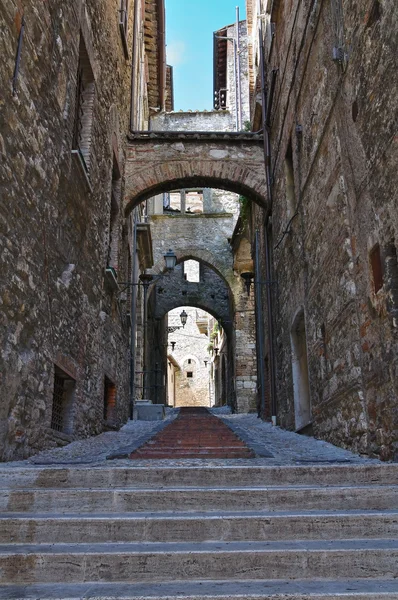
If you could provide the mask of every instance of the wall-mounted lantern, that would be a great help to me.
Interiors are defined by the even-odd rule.
[[[167,270],[170,271],[174,270],[175,266],[176,266],[177,258],[175,254],[172,249],[170,249],[164,254],[164,258]]]
[[[184,328],[187,322],[188,316],[188,315],[185,310],[183,310],[180,315],[180,319],[183,327]]]

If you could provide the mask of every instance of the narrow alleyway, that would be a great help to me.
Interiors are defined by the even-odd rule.
[[[255,454],[233,433],[231,429],[215,416],[211,415],[207,409],[199,407],[193,408],[185,407],[180,409],[178,418],[150,440],[143,446],[131,454],[130,459],[164,459],[187,458],[219,458],[223,459],[240,458],[254,458]]]

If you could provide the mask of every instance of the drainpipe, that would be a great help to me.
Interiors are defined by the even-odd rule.
[[[272,271],[271,266],[271,254],[269,234],[268,225],[269,227],[269,222],[267,218],[264,226],[266,261],[266,277],[267,283],[266,287],[267,293],[267,319],[269,342],[269,356],[270,378],[271,402],[271,412],[273,425],[276,425],[277,404],[276,391],[276,361],[274,347],[274,338],[273,311],[273,301],[271,279],[271,275]]]
[[[159,76],[158,80],[159,88],[159,99],[160,111],[165,111],[165,100],[166,78],[166,50],[165,52],[166,44],[165,21],[165,7],[164,0],[157,0],[158,22],[158,50],[159,54],[158,61]]]
[[[133,221],[134,220],[133,228],[132,263],[131,281],[132,285],[131,298],[131,308],[130,312],[131,316],[131,324],[130,357],[130,418],[133,419],[133,415],[135,394],[135,354],[136,350],[135,343],[136,336],[137,302],[137,274],[136,263],[137,241],[137,232],[136,211],[134,211]]]
[[[264,362],[264,331],[262,325],[262,295],[261,284],[256,284],[255,289],[256,317],[257,329],[257,347],[259,359],[258,364],[259,389],[260,395],[260,407],[259,416],[261,415],[264,420],[265,412],[265,385]],[[255,275],[258,276],[260,267],[259,246],[259,235],[258,230],[256,230],[255,237]]]
[[[135,98],[136,94],[135,73],[135,65],[137,57],[137,43],[138,37],[137,33],[138,19],[138,8],[139,4],[138,0],[136,0],[134,6],[134,18],[133,31],[133,35],[132,62],[132,75],[131,84],[130,125],[130,131],[133,131],[135,128]]]
[[[237,69],[236,74],[237,88],[237,92],[236,107],[238,119],[237,118],[238,126],[238,131],[242,130],[242,96],[241,73],[240,48],[240,39],[239,18],[240,14],[239,7],[236,7],[236,41]]]
[[[145,395],[147,387],[147,344],[148,322],[147,324],[148,318],[147,302],[148,292],[148,285],[144,282],[143,286],[144,292],[143,297],[144,309],[143,322],[144,320],[143,343],[143,383],[142,398],[143,400],[147,399]]]
[[[236,131],[239,131],[239,123],[238,100],[238,74],[237,76],[238,70],[238,62],[237,43],[235,38],[233,39],[234,57],[234,61],[235,83],[235,94],[236,114],[235,121]]]
[[[266,175],[267,195],[269,206],[265,219],[265,226],[264,230],[265,236],[266,257],[267,319],[269,347],[270,382],[272,423],[276,425],[277,400],[276,395],[276,362],[274,342],[273,311],[273,302],[271,286],[271,274],[272,276],[270,244],[268,226],[269,228],[269,217],[272,212],[273,198],[272,191],[271,168],[270,122],[272,105],[276,80],[277,70],[272,70],[272,74],[270,94],[268,99],[266,83],[263,29],[262,19],[260,19],[259,34],[260,63],[262,95],[262,114],[264,138],[264,156]]]

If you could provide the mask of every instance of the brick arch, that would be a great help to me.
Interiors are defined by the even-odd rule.
[[[242,141],[219,138],[214,140],[206,139],[186,138],[176,141],[160,138],[153,134],[154,137],[147,137],[129,144],[127,151],[125,197],[125,213],[128,214],[133,208],[146,199],[163,192],[190,187],[209,187],[237,193],[246,196],[262,206],[267,207],[265,170],[262,145],[257,142]]]

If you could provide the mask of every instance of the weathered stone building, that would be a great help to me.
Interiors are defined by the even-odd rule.
[[[155,63],[150,57],[152,40],[158,37],[150,17],[163,3],[111,3],[104,0],[75,0],[71,2],[29,2],[22,8],[21,2],[0,2],[0,43],[2,59],[0,69],[0,167],[1,263],[0,446],[2,459],[26,456],[43,448],[102,431],[104,427],[117,425],[127,419],[129,412],[130,289],[117,284],[130,281],[132,266],[137,260],[137,277],[141,268],[151,266],[142,255],[139,236],[133,235],[134,223],[140,220],[140,208],[126,221],[123,216],[123,205],[126,134],[130,127],[141,129],[147,126],[151,107],[163,102],[167,94],[158,87],[162,85],[163,59]],[[150,80],[140,66],[146,59],[152,64]],[[145,23],[145,39],[140,33],[141,23]]]
[[[396,457],[398,422],[397,251],[397,95],[397,58],[395,47],[398,14],[394,2],[376,0],[356,2],[334,0],[320,3],[286,2],[248,2],[248,28],[251,39],[250,47],[252,122],[254,131],[264,125],[266,133],[266,162],[269,166],[268,208],[253,207],[250,222],[252,244],[258,247],[256,277],[260,291],[257,297],[260,315],[270,308],[271,316],[259,323],[264,339],[264,361],[268,378],[262,399],[268,413],[270,405],[281,426],[299,430],[312,424],[313,434],[337,444],[386,459]],[[264,91],[262,95],[261,64],[265,70]],[[272,268],[266,269],[267,253],[272,261]],[[266,102],[261,123],[261,105],[264,98]]]

